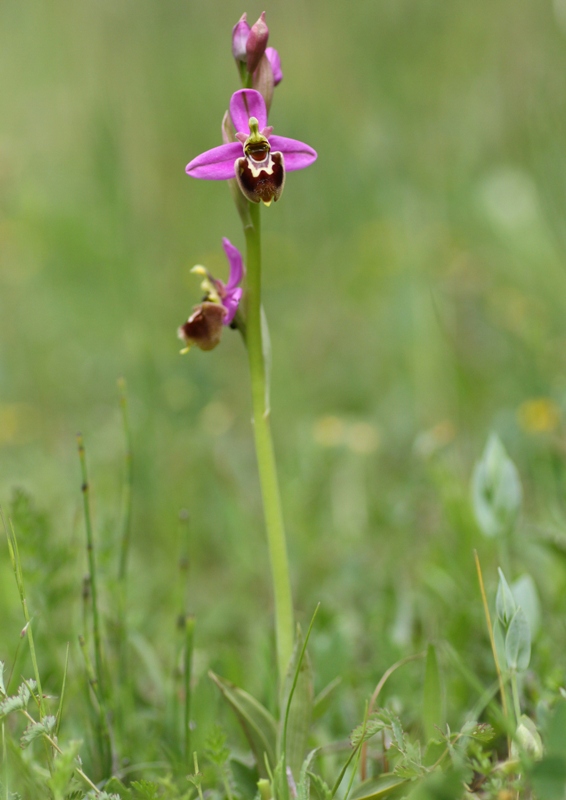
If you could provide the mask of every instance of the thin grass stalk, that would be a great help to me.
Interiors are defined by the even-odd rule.
[[[247,248],[246,309],[246,337],[251,381],[255,444],[266,525],[269,555],[274,592],[277,659],[280,688],[282,686],[293,649],[294,631],[293,607],[285,533],[269,416],[268,390],[261,318],[261,237],[259,204],[249,203],[251,224],[244,227]]]
[[[189,614],[185,620],[185,638],[184,663],[184,756],[187,769],[190,769],[191,747],[191,733],[190,722],[192,695],[192,674],[194,643],[195,617]]]
[[[367,713],[368,716],[372,714],[379,695],[385,684],[391,675],[398,669],[410,662],[426,657],[426,653],[422,652],[408,656],[398,661],[387,669],[379,681],[370,699]],[[360,775],[361,782],[365,780],[367,776],[367,741],[363,741],[361,752]]]
[[[3,523],[7,534],[9,551],[11,562],[17,585],[23,612],[25,623],[24,629],[29,645],[35,681],[36,681],[40,719],[44,717],[46,713],[41,681],[37,659],[34,639],[30,616],[27,604],[22,568],[17,540],[11,521],[8,529],[3,517]]]
[[[65,663],[64,672],[61,691],[60,696],[60,700],[56,717],[55,737],[56,739],[58,735],[62,717],[62,713],[64,700],[66,687],[68,670],[69,652],[69,643],[67,643]]]
[[[131,539],[132,496],[133,476],[133,454],[130,425],[126,381],[122,377],[118,382],[120,397],[120,405],[125,443],[124,464],[124,481],[122,493],[121,536],[120,556],[118,576],[119,582],[124,585],[124,596]]]
[[[98,742],[98,748],[102,767],[105,772],[109,772],[112,767],[113,752],[112,741],[104,698],[101,694],[95,669],[93,667],[86,642],[83,636],[79,636],[79,644],[85,665],[85,669],[89,685],[96,701],[95,710],[98,720],[98,724],[96,730],[96,734]],[[93,698],[89,693],[89,699]]]
[[[77,436],[78,449],[81,467],[82,481],[82,490],[87,546],[87,553],[90,583],[90,590],[92,601],[92,614],[95,666],[98,689],[101,697],[105,697],[105,688],[103,678],[103,665],[100,622],[98,602],[96,558],[95,560],[93,531],[90,504],[90,489],[88,478],[84,441],[80,432]]]
[[[25,621],[24,631],[29,645],[36,686],[36,692],[29,692],[36,700],[38,706],[40,721],[45,717],[46,711],[40,675],[36,653],[30,614],[28,609],[21,561],[17,539],[12,523],[7,527],[3,512],[0,512],[7,537],[10,559],[17,585]],[[53,752],[46,744],[45,748],[48,767],[51,774],[53,766]]]
[[[116,653],[118,665],[118,683],[116,689],[115,707],[116,729],[123,741],[126,718],[131,711],[132,700],[130,691],[128,649],[127,645],[128,635],[127,611],[128,605],[128,569],[131,540],[132,499],[133,485],[133,453],[129,420],[129,412],[126,382],[124,378],[119,378],[118,383],[121,416],[125,448],[124,453],[124,471],[121,502],[119,554],[116,599],[117,610],[116,617]]]
[[[484,611],[493,656],[495,664],[501,698],[502,706],[507,729],[508,750],[511,751],[511,741],[509,733],[510,725],[509,713],[503,677],[498,657],[488,603],[484,585],[482,572],[478,554],[474,549],[474,556]]]

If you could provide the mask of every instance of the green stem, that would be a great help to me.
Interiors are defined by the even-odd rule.
[[[267,532],[269,554],[274,591],[277,658],[280,684],[282,685],[293,650],[294,628],[292,599],[286,543],[274,452],[270,428],[268,391],[262,333],[261,306],[261,240],[259,204],[250,203],[251,224],[244,227],[247,248],[246,309],[246,342],[248,353],[251,381],[255,444]]]
[[[97,585],[97,577],[92,525],[90,509],[90,486],[89,486],[84,443],[82,435],[78,433],[77,438],[82,477],[82,489],[87,547],[87,552],[92,602],[93,631],[96,675],[101,698],[104,698],[105,694],[103,680],[103,664],[100,625],[99,619]]]
[[[516,720],[516,724],[518,727],[521,716],[521,712],[517,678],[517,673],[515,669],[511,670],[510,678],[512,693],[514,709]]]

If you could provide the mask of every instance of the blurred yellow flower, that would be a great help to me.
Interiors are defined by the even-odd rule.
[[[320,445],[326,447],[331,447],[339,445],[343,443],[345,426],[343,420],[336,416],[328,415],[318,419],[314,424],[313,435],[315,442]]]
[[[372,423],[363,421],[349,422],[333,415],[326,415],[315,421],[313,428],[313,437],[316,443],[324,447],[333,447],[344,445],[349,448],[352,452],[363,455],[375,452],[380,444],[380,435],[378,427]]]
[[[555,431],[559,426],[561,419],[561,412],[560,408],[554,401],[549,398],[533,398],[522,403],[517,411],[517,417],[520,427],[525,431],[529,433],[545,433]]]
[[[30,407],[22,403],[8,403],[4,404],[0,404],[0,445],[4,445],[20,443],[31,435],[33,419],[31,412]]]

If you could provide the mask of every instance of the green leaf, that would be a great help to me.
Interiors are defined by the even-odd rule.
[[[105,786],[105,790],[112,793],[111,797],[115,797],[119,800],[132,800],[132,793],[117,777],[112,777]]]
[[[380,798],[384,798],[407,783],[405,779],[398,776],[392,773],[385,773],[377,777],[363,782],[356,788],[350,797],[350,800],[377,800]]]
[[[541,624],[541,609],[540,602],[536,586],[532,578],[529,574],[525,573],[512,583],[510,587],[517,606],[522,608],[527,618],[532,637],[536,636]]]
[[[282,709],[286,709],[289,702],[291,702],[287,722],[285,742],[285,762],[296,779],[300,772],[307,748],[307,742],[312,721],[314,690],[312,667],[308,654],[304,648],[304,639],[298,626],[293,652],[285,680],[283,691]],[[283,731],[283,725],[280,730],[280,738],[279,747],[282,747]],[[294,691],[290,700],[294,684]]]
[[[505,651],[507,662],[507,666],[511,669],[522,671],[527,669],[529,665],[531,652],[531,637],[528,622],[524,611],[519,607],[511,620],[505,639]]]
[[[493,739],[495,735],[495,730],[490,724],[486,723],[468,722],[462,728],[461,732],[462,736],[471,738],[479,742],[487,743]]]
[[[339,676],[332,681],[314,698],[312,715],[314,721],[322,717],[327,710],[336,689],[342,682],[342,678]]]
[[[134,792],[133,796],[134,800],[160,800],[159,787],[154,783],[144,780],[132,782],[131,788]]]
[[[20,746],[24,749],[34,740],[43,736],[44,734],[51,735],[56,725],[56,718],[53,716],[47,716],[40,722],[34,722],[29,724],[24,731],[20,739]]]
[[[4,677],[5,663],[2,661],[0,661],[0,694],[4,696],[4,698],[7,694],[4,682]]]
[[[14,711],[26,708],[31,697],[31,692],[35,690],[36,686],[36,682],[30,678],[19,686],[17,695],[6,697],[0,704],[0,719],[5,716]]]
[[[353,748],[359,746],[361,743],[366,741],[385,728],[390,726],[382,720],[379,714],[375,714],[368,718],[366,722],[359,725],[350,733],[350,742]]]
[[[475,466],[472,481],[472,501],[475,518],[482,533],[487,537],[495,537],[504,534],[510,530],[520,509],[522,496],[521,484],[516,467],[509,458],[503,445],[497,435],[491,434],[481,459]]]
[[[249,694],[210,671],[209,676],[219,688],[222,694],[235,713],[254,754],[259,774],[265,778],[269,777],[265,765],[265,756],[272,769],[275,763],[277,728],[275,720],[268,710]]]
[[[515,734],[511,750],[511,758],[519,759],[522,753],[535,760],[540,760],[543,755],[543,746],[540,734],[534,722],[530,718],[525,715],[521,715]]]
[[[442,690],[440,673],[435,649],[433,645],[429,645],[427,652],[424,685],[423,710],[423,721],[426,740],[437,739],[439,734],[438,728],[443,728],[444,723]]]
[[[546,749],[549,755],[554,755],[562,757],[566,760],[566,701],[560,700],[557,704],[550,718],[545,727],[544,734],[544,738]]]
[[[517,605],[513,594],[505,578],[503,571],[499,567],[499,581],[496,599],[496,611],[498,619],[506,629],[509,625],[511,620],[517,609]]]
[[[566,793],[566,758],[558,756],[550,755],[535,763],[530,775],[532,784],[538,797],[547,800],[564,800]]]
[[[320,800],[330,800],[332,793],[331,789],[321,777],[314,773],[309,773],[309,776],[313,790],[314,797]]]
[[[301,768],[299,779],[297,786],[297,800],[309,800],[310,796],[310,768],[313,761],[316,756],[320,752],[320,748],[316,748],[311,750],[305,759]]]
[[[81,741],[69,741],[62,749],[62,751],[53,762],[53,770],[47,782],[48,786],[51,790],[54,800],[64,800],[69,791],[71,782],[77,766],[77,758],[81,744]]]

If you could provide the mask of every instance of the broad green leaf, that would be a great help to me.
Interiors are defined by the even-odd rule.
[[[313,672],[309,656],[306,650],[301,660],[304,642],[300,629],[298,629],[293,653],[286,678],[283,696],[282,708],[286,709],[290,693],[295,677],[297,678],[291,702],[287,724],[285,761],[295,779],[299,775],[307,749],[307,743],[311,727],[314,692]]]
[[[511,757],[518,759],[524,754],[536,760],[540,760],[543,755],[543,746],[540,734],[536,726],[532,720],[525,715],[521,715],[515,734],[514,740],[512,744]]]
[[[499,664],[503,671],[506,667],[505,638],[505,632],[503,626],[497,617],[493,623],[493,632],[496,652]]]
[[[566,758],[553,755],[549,755],[537,762],[536,762],[530,773],[531,781],[538,797],[542,800],[563,800],[566,795]]]
[[[503,445],[497,435],[491,434],[481,459],[475,466],[472,481],[472,499],[475,518],[482,533],[487,537],[495,537],[504,534],[510,530],[520,509],[522,496],[521,484],[517,470],[513,462],[509,458]]]
[[[386,797],[399,788],[407,784],[406,780],[392,773],[385,773],[376,778],[365,781],[356,788],[350,796],[350,800],[376,800]]]
[[[562,757],[566,760],[566,700],[560,700],[557,704],[550,718],[545,727],[544,734],[544,739],[546,748],[549,755],[554,755]]]
[[[268,710],[249,694],[210,671],[209,676],[219,688],[224,697],[235,713],[254,754],[259,774],[264,778],[268,777],[265,762],[265,756],[273,769],[275,762],[277,728],[275,720]]]
[[[511,620],[517,609],[517,605],[513,594],[505,578],[503,571],[499,567],[499,581],[496,598],[496,611],[498,619],[506,629],[509,625]]]
[[[424,686],[423,709],[423,721],[426,740],[437,739],[439,734],[438,728],[442,729],[444,724],[442,688],[441,683],[441,679],[435,647],[430,644],[427,651]]]
[[[535,583],[530,575],[525,573],[512,583],[510,587],[517,606],[522,608],[527,618],[529,625],[532,637],[535,637],[540,627],[541,621],[541,610],[540,601]]]
[[[524,611],[519,607],[511,620],[505,639],[505,650],[507,662],[507,666],[511,669],[522,671],[527,669],[530,661],[531,649],[531,637],[528,622]]]

